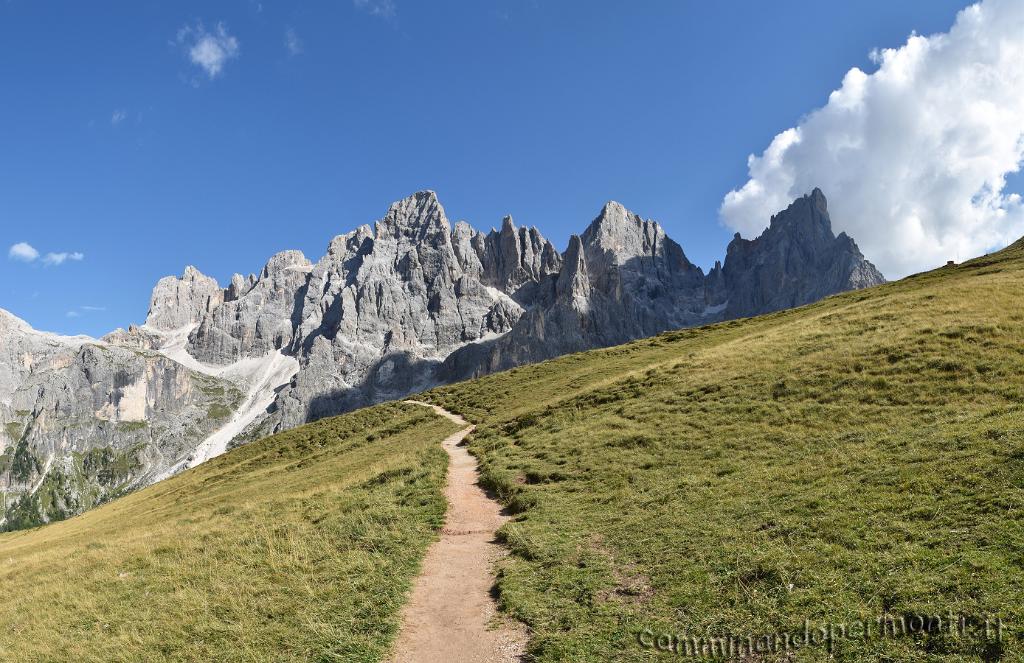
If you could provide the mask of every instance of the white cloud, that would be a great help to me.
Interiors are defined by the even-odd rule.
[[[189,58],[192,63],[202,68],[210,79],[214,79],[221,74],[227,61],[238,57],[240,52],[239,42],[236,37],[229,34],[223,23],[218,23],[216,29],[212,32],[207,31],[201,22],[194,27],[186,26],[179,30],[177,37],[178,43],[184,47]]]
[[[284,44],[290,55],[295,56],[301,54],[303,51],[303,43],[293,28],[290,27],[285,30],[285,37]]]
[[[35,260],[39,257],[39,252],[29,244],[25,242],[20,242],[13,245],[9,248],[8,255],[10,259],[26,262],[31,262]]]
[[[84,259],[84,254],[79,252],[58,252],[60,253],[49,252],[43,258],[43,263],[49,266],[58,266],[69,260],[76,261],[80,261]]]
[[[82,305],[66,312],[66,317],[73,318],[77,318],[90,313],[106,311],[106,307]]]
[[[1024,1],[986,0],[961,11],[949,32],[925,37],[913,34],[901,48],[876,50],[869,55],[879,68],[870,74],[853,67],[825,106],[810,113],[795,127],[779,133],[761,155],[748,158],[749,179],[741,188],[726,195],[719,212],[724,224],[749,236],[755,235],[794,198],[820,186],[826,194],[835,231],[844,230],[854,238],[868,257],[890,278],[941,265],[948,259],[961,260],[1006,245],[1024,233],[1024,207],[1020,196],[1005,190],[1007,174],[1019,171],[1024,151]]]
[[[366,12],[374,16],[386,19],[393,18],[396,14],[396,7],[393,0],[353,0],[353,4],[355,8]]]
[[[9,259],[25,262],[33,262],[40,258],[40,252],[31,245],[26,242],[19,242],[10,247],[8,253]],[[58,266],[69,260],[74,261],[80,261],[84,260],[84,254],[80,252],[48,252],[42,258],[42,262],[48,266]]]
[[[25,262],[33,262],[40,258],[40,254],[38,250],[26,242],[19,242],[10,247],[8,253],[9,259]],[[42,262],[48,266],[58,266],[69,260],[74,261],[80,261],[84,259],[84,254],[80,252],[49,252],[42,257]]]
[[[118,125],[126,119],[127,115],[126,110],[118,109],[113,112],[111,119],[111,125],[116,126]]]

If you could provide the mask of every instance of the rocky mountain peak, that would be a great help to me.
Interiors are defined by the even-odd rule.
[[[363,224],[350,232],[335,236],[329,243],[327,252],[318,264],[342,260],[347,256],[368,253],[372,247],[375,235],[374,228],[367,224]]]
[[[843,232],[837,238],[833,233],[825,195],[816,187],[811,193],[796,199],[786,209],[772,217],[768,228],[754,240],[743,240],[738,233],[728,246],[724,274],[729,297],[726,317],[744,317],[810,303],[830,294],[885,283],[884,277],[863,255],[855,243]]]
[[[704,274],[687,259],[681,247],[667,236],[659,223],[631,212],[616,201],[607,203],[581,236],[592,281],[601,289],[608,292],[624,287],[637,288],[656,280],[661,282],[667,287],[689,289],[699,286]]]
[[[457,258],[464,271],[478,279],[485,285],[494,288],[513,296],[525,285],[538,282],[544,277],[558,272],[561,262],[560,254],[549,241],[545,239],[535,227],[517,227],[511,215],[502,219],[501,230],[493,229],[484,235],[465,222],[458,222],[452,232],[452,241]]]
[[[181,278],[170,276],[160,279],[153,291],[145,325],[156,329],[165,330],[178,329],[199,322],[205,314],[211,312],[224,302],[224,293],[215,279],[202,274],[198,269],[190,265],[185,268]]]
[[[376,234],[378,238],[388,237],[418,241],[422,241],[442,234],[447,235],[452,231],[444,210],[433,190],[423,190],[392,204],[384,218],[377,225]]]
[[[582,241],[592,268],[603,267],[613,263],[622,265],[638,259],[669,259],[673,261],[673,267],[686,268],[690,266],[678,244],[668,238],[664,230],[657,221],[643,218],[627,209],[618,202],[609,201],[580,237]]]
[[[233,276],[231,284],[224,293],[222,304],[202,317],[199,325],[189,338],[189,350],[194,357],[211,364],[228,364],[246,357],[261,357],[272,351],[287,347],[293,340],[299,314],[296,308],[304,293],[314,265],[298,250],[288,250],[277,253],[268,260],[258,277],[252,275],[246,279],[237,274]]]
[[[247,278],[238,273],[234,273],[232,277],[229,285],[225,293],[225,301],[228,302],[236,300],[248,292],[255,284],[256,280],[255,275],[251,274]]]
[[[280,273],[286,270],[295,271],[309,271],[313,264],[307,259],[301,251],[295,250],[287,250],[278,253],[271,257],[266,264],[261,274],[261,278],[266,278]]]
[[[815,187],[809,196],[813,204],[820,209],[823,213],[827,213],[827,201],[825,196],[821,189],[817,187]]]
[[[28,328],[28,324],[21,319],[14,315],[4,309],[0,308],[0,332],[17,329],[18,330],[23,330]]]
[[[769,227],[764,234],[787,234],[801,242],[806,243],[824,244],[833,242],[835,238],[833,233],[825,196],[819,188],[815,188],[812,192],[794,200],[786,209],[771,217]]]
[[[660,231],[660,227],[656,222],[644,220],[615,201],[608,201],[598,215],[583,233],[581,237],[585,246],[600,246],[605,249],[620,252],[624,250],[633,253],[638,245],[642,244],[643,239]]]

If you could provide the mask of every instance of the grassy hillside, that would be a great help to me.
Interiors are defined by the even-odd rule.
[[[668,334],[616,348],[581,354],[433,391],[426,397],[480,424],[470,446],[481,460],[487,480],[520,515],[502,531],[514,554],[499,582],[503,606],[533,628],[532,653],[541,661],[667,660],[674,655],[656,648],[678,646],[672,637],[753,637],[765,648],[763,636],[831,625],[833,641],[796,649],[796,660],[854,660],[1022,660],[1024,653],[1016,631],[1024,625],[1024,311],[1024,251],[1017,245],[999,254],[792,311]],[[993,617],[988,636],[980,622],[949,630],[948,613],[971,620]],[[1001,641],[996,636],[996,615],[1004,626]],[[780,658],[760,652],[755,660]],[[887,636],[878,636],[880,616]]]
[[[379,661],[396,629],[398,610],[424,550],[442,523],[445,506],[442,490],[447,458],[439,443],[457,427],[422,407],[391,404],[314,424],[248,445],[172,479],[72,519],[35,530],[0,535],[0,661]]]
[[[666,661],[692,638],[735,638],[737,648],[778,633],[803,638],[806,619],[816,642],[786,657],[760,652],[745,660],[1021,660],[1024,611],[1024,400],[1024,251],[1017,245],[1002,253],[871,290],[846,294],[799,310],[663,335],[624,346],[576,355],[432,391],[425,396],[479,424],[470,446],[481,460],[485,480],[519,516],[501,531],[512,551],[498,578],[502,606],[532,628],[531,654],[541,661]],[[442,440],[455,426],[423,409],[391,403],[311,425],[243,447],[189,472],[61,524],[0,536],[0,660],[379,660],[387,650],[403,595],[444,514]],[[949,625],[949,615],[971,619],[964,630]],[[721,641],[699,640],[699,647],[721,647]],[[817,631],[830,626],[831,643]]]

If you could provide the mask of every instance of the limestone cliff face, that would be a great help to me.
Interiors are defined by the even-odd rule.
[[[154,289],[146,324],[114,332],[100,340],[47,335],[0,311],[0,414],[6,426],[0,449],[1,526],[33,524],[76,513],[106,498],[173,473],[249,439],[373,403],[401,397],[443,383],[587,349],[616,344],[665,331],[804,304],[836,292],[878,284],[885,281],[847,235],[833,236],[824,196],[817,189],[774,217],[769,228],[756,240],[733,239],[724,262],[705,275],[659,225],[611,201],[562,254],[534,228],[519,227],[507,216],[499,229],[481,233],[463,221],[452,225],[433,191],[422,191],[391,205],[382,219],[335,237],[315,264],[296,250],[274,255],[257,275],[234,275],[226,288],[189,266],[181,277],[162,278]]]
[[[5,424],[0,436],[0,529],[28,526],[72,515],[151,480],[177,458],[189,454],[235,405],[240,395],[233,384],[195,372],[159,353],[114,345],[84,337],[62,337],[37,331],[0,309],[0,416]]]

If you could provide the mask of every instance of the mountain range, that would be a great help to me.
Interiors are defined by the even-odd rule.
[[[507,216],[499,229],[482,232],[461,221],[452,225],[433,191],[422,191],[391,205],[383,219],[334,238],[315,264],[296,250],[273,255],[258,275],[234,275],[226,288],[193,267],[156,283],[145,324],[116,330],[100,339],[58,336],[36,330],[0,309],[0,415],[5,425],[0,440],[0,528],[17,529],[63,518],[217,456],[233,446],[311,421],[448,383],[591,348],[609,346],[675,329],[752,316],[809,303],[835,293],[882,284],[885,280],[847,235],[834,236],[824,194],[816,189],[773,217],[768,228],[754,241],[734,236],[724,261],[705,274],[659,226],[610,201],[562,253],[535,228],[519,227]]]

